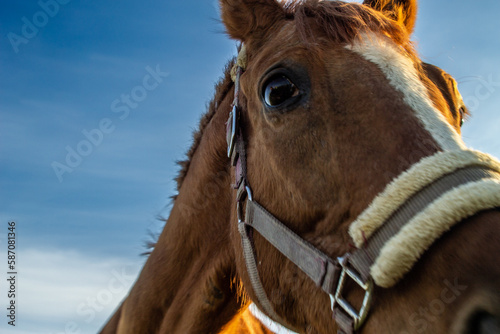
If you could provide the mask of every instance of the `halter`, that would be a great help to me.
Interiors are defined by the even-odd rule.
[[[483,210],[500,207],[500,163],[488,155],[472,151],[442,152],[421,161],[393,181],[352,224],[350,232],[358,248],[351,253],[332,259],[289,229],[254,199],[247,177],[246,144],[243,132],[239,121],[242,110],[239,102],[240,79],[245,67],[245,50],[241,49],[233,74],[235,86],[233,107],[227,122],[226,137],[228,145],[228,155],[235,170],[235,182],[238,224],[248,274],[260,307],[270,318],[286,327],[290,327],[275,311],[262,285],[259,275],[253,239],[253,231],[255,230],[306,274],[330,297],[330,307],[341,334],[352,334],[362,326],[368,314],[372,300],[374,283],[382,287],[393,286],[409,271],[422,253],[441,235],[459,221]],[[416,226],[433,232],[422,240],[412,240],[413,253],[398,259],[390,247],[413,238],[412,229]],[[344,298],[344,287],[348,279],[353,281],[365,292],[360,310],[355,308]],[[404,197],[390,205],[382,206],[378,203],[401,194],[401,189],[406,189]],[[359,236],[369,231],[367,242]],[[444,203],[448,209],[444,213],[439,211]],[[434,224],[434,217],[438,223]]]

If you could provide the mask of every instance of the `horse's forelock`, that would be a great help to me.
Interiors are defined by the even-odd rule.
[[[379,33],[390,37],[393,41],[402,46],[411,53],[413,52],[409,34],[403,25],[380,12],[369,7],[358,3],[347,3],[339,1],[329,1],[307,0],[306,1],[288,2],[284,5],[289,17],[294,19],[297,31],[302,41],[315,43],[317,36],[312,32],[323,31],[324,35],[329,42],[348,44],[352,43],[361,33],[369,31]]]

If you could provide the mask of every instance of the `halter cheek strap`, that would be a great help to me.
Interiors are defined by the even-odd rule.
[[[235,169],[235,182],[233,186],[237,191],[237,202],[238,230],[240,234],[242,242],[242,247],[248,275],[252,285],[253,290],[256,295],[259,305],[269,317],[280,324],[285,325],[284,321],[275,311],[262,285],[257,266],[256,255],[253,240],[253,229],[245,223],[246,219],[243,219],[242,206],[245,199],[253,200],[251,191],[248,185],[246,170],[246,149],[241,127],[239,125],[239,119],[241,112],[241,107],[239,103],[239,87],[240,77],[243,71],[241,64],[234,67],[232,73],[235,84],[235,88],[233,106],[227,122],[226,137],[228,145],[228,156],[231,160],[231,164]],[[243,49],[240,54],[244,53]]]
[[[232,186],[238,191],[236,196],[237,202],[238,228],[242,241],[242,246],[248,274],[251,282],[253,291],[257,298],[257,303],[270,318],[288,328],[297,331],[293,328],[276,313],[261,282],[258,269],[253,239],[254,229],[305,273],[330,296],[332,310],[340,327],[345,329],[344,333],[351,333],[361,326],[368,312],[373,286],[371,280],[363,280],[348,265],[348,253],[345,257],[334,260],[323,253],[289,229],[257,202],[253,200],[252,192],[247,179],[246,149],[243,133],[239,121],[241,110],[239,102],[239,83],[243,68],[237,65],[234,70],[235,78],[235,89],[233,107],[227,122],[226,135],[228,146],[228,155],[235,170],[235,182]],[[345,280],[349,277],[354,280],[366,292],[362,307],[359,311],[354,309],[342,296],[342,291]],[[344,309],[347,311],[340,311],[339,307]]]
[[[351,225],[350,233],[359,248],[336,259],[332,259],[289,229],[254,199],[247,177],[246,148],[243,132],[239,120],[241,109],[239,102],[239,83],[244,64],[239,61],[235,67],[235,95],[232,109],[227,124],[228,155],[235,170],[235,182],[238,223],[247,270],[258,304],[269,317],[285,326],[290,327],[275,311],[260,280],[253,238],[254,231],[256,231],[305,273],[320,288],[330,296],[330,306],[338,326],[338,333],[347,334],[353,333],[362,326],[368,314],[372,298],[373,282],[382,287],[390,287],[397,283],[413,266],[423,252],[442,234],[458,222],[483,210],[500,207],[500,162],[482,153],[470,151],[441,152],[418,163],[394,180]],[[358,311],[344,297],[344,287],[347,280],[353,281],[364,293],[362,305]],[[405,194],[397,201],[386,201],[396,194]],[[370,238],[365,242],[359,235],[366,235]],[[400,250],[394,248],[402,243]]]

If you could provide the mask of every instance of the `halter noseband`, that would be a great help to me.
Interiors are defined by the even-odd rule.
[[[388,192],[398,192],[402,183],[413,181],[412,176],[418,176],[425,166],[444,165],[439,171],[424,173],[428,177],[409,193],[400,203],[396,203],[374,229],[367,242],[356,240],[356,234],[363,233],[368,223],[363,224],[362,217],[371,222],[370,213],[378,210],[374,207],[379,195],[351,226],[350,232],[359,248],[336,259],[331,258],[293,232],[270,213],[254,199],[247,177],[246,145],[239,119],[242,109],[239,102],[240,80],[246,61],[242,60],[246,52],[242,48],[233,72],[235,87],[233,107],[227,122],[227,131],[228,155],[235,170],[235,182],[238,224],[248,274],[259,304],[269,317],[287,327],[290,327],[275,311],[262,285],[259,275],[253,239],[253,231],[255,230],[313,280],[330,298],[332,312],[339,329],[338,333],[348,334],[353,333],[363,325],[369,311],[373,293],[373,281],[381,287],[391,287],[411,268],[418,258],[406,259],[408,263],[402,268],[396,268],[394,274],[383,272],[392,267],[385,264],[383,256],[388,244],[397,242],[408,227],[417,223],[421,213],[440,205],[444,198],[458,196],[468,199],[473,195],[476,204],[465,210],[461,207],[453,208],[462,204],[450,204],[451,210],[463,211],[458,215],[451,215],[442,219],[441,229],[421,246],[420,253],[424,252],[433,241],[460,220],[486,209],[500,207],[500,162],[482,153],[470,151],[442,152],[421,161],[393,181],[382,194],[382,200]],[[343,296],[346,279],[354,281],[364,292],[362,305],[358,311]],[[456,196],[457,189],[469,189],[476,185],[487,186],[489,190],[483,195],[467,191]],[[390,277],[385,281],[384,274]],[[377,273],[374,268],[378,269],[382,274]],[[393,257],[391,253],[385,257]]]

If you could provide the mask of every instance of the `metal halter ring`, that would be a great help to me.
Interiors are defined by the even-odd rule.
[[[245,198],[246,197],[248,201],[253,201],[253,197],[252,192],[250,187],[242,184],[237,195],[237,216],[239,224],[244,222],[244,214],[242,211],[242,205],[241,205]]]
[[[229,136],[230,134],[228,145],[228,157],[231,158],[233,154],[234,148],[235,150],[236,135],[238,115],[238,107],[235,105],[230,113],[228,123],[228,127],[230,123],[231,128]]]
[[[342,269],[336,291],[335,296],[330,294],[332,312],[337,305],[354,320],[354,331],[360,328],[364,322],[368,314],[372,297],[373,283],[371,279],[368,279],[365,283],[363,280],[355,271],[348,267],[347,260],[349,256],[348,253],[346,256],[338,258],[339,263]],[[365,291],[365,293],[361,307],[359,311],[354,308],[342,295],[342,291],[344,287],[347,276],[349,276],[359,287]]]

